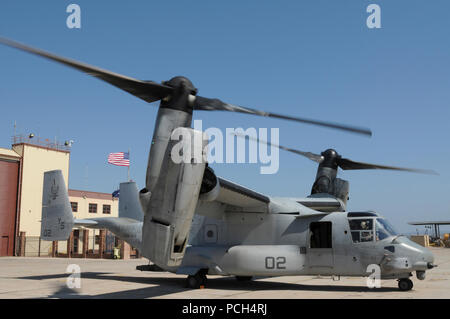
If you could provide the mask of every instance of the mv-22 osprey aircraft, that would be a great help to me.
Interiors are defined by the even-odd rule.
[[[415,271],[418,279],[423,280],[427,270],[434,267],[434,258],[429,250],[396,233],[385,219],[374,212],[346,212],[349,183],[337,177],[337,169],[407,169],[356,162],[343,158],[333,150],[326,150],[321,155],[289,149],[320,163],[310,197],[302,198],[280,198],[267,196],[217,176],[205,161],[197,162],[194,157],[177,164],[171,157],[171,151],[177,141],[170,139],[175,128],[189,134],[190,138],[181,140],[188,147],[199,148],[204,155],[206,140],[204,134],[191,128],[192,112],[197,110],[238,112],[300,122],[369,135],[371,130],[332,123],[270,113],[231,104],[197,95],[197,90],[187,78],[178,76],[160,84],[155,82],[138,80],[62,57],[0,37],[0,43],[70,66],[109,83],[150,103],[160,100],[160,104],[150,148],[145,187],[138,193],[135,184],[127,184],[128,191],[122,190],[119,201],[120,217],[73,220],[64,182],[60,171],[47,172],[44,177],[42,238],[48,240],[65,240],[74,225],[108,229],[140,250],[143,256],[162,269],[187,276],[187,287],[197,288],[206,283],[206,275],[236,276],[237,280],[249,280],[255,276],[306,275],[369,276],[368,266],[379,265],[382,279],[397,279],[399,288],[404,291],[412,289],[414,283],[409,279]]]

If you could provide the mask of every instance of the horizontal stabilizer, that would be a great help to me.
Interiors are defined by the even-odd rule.
[[[74,221],[74,225],[77,226],[89,227],[93,227],[98,225],[98,222],[94,220],[86,219],[75,219]]]

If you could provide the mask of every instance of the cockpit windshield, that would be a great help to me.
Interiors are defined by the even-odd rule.
[[[386,220],[382,218],[376,218],[376,240],[382,240],[389,237],[398,235],[397,234],[397,233],[387,220]]]

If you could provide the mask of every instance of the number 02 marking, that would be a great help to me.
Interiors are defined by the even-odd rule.
[[[265,258],[265,268],[268,269],[286,269],[285,265],[286,261],[286,257],[270,257],[270,256]]]

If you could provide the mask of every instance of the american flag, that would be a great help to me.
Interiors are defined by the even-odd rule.
[[[125,166],[129,167],[130,163],[129,157],[129,153],[121,152],[117,153],[110,153],[108,156],[108,163],[119,166]]]

